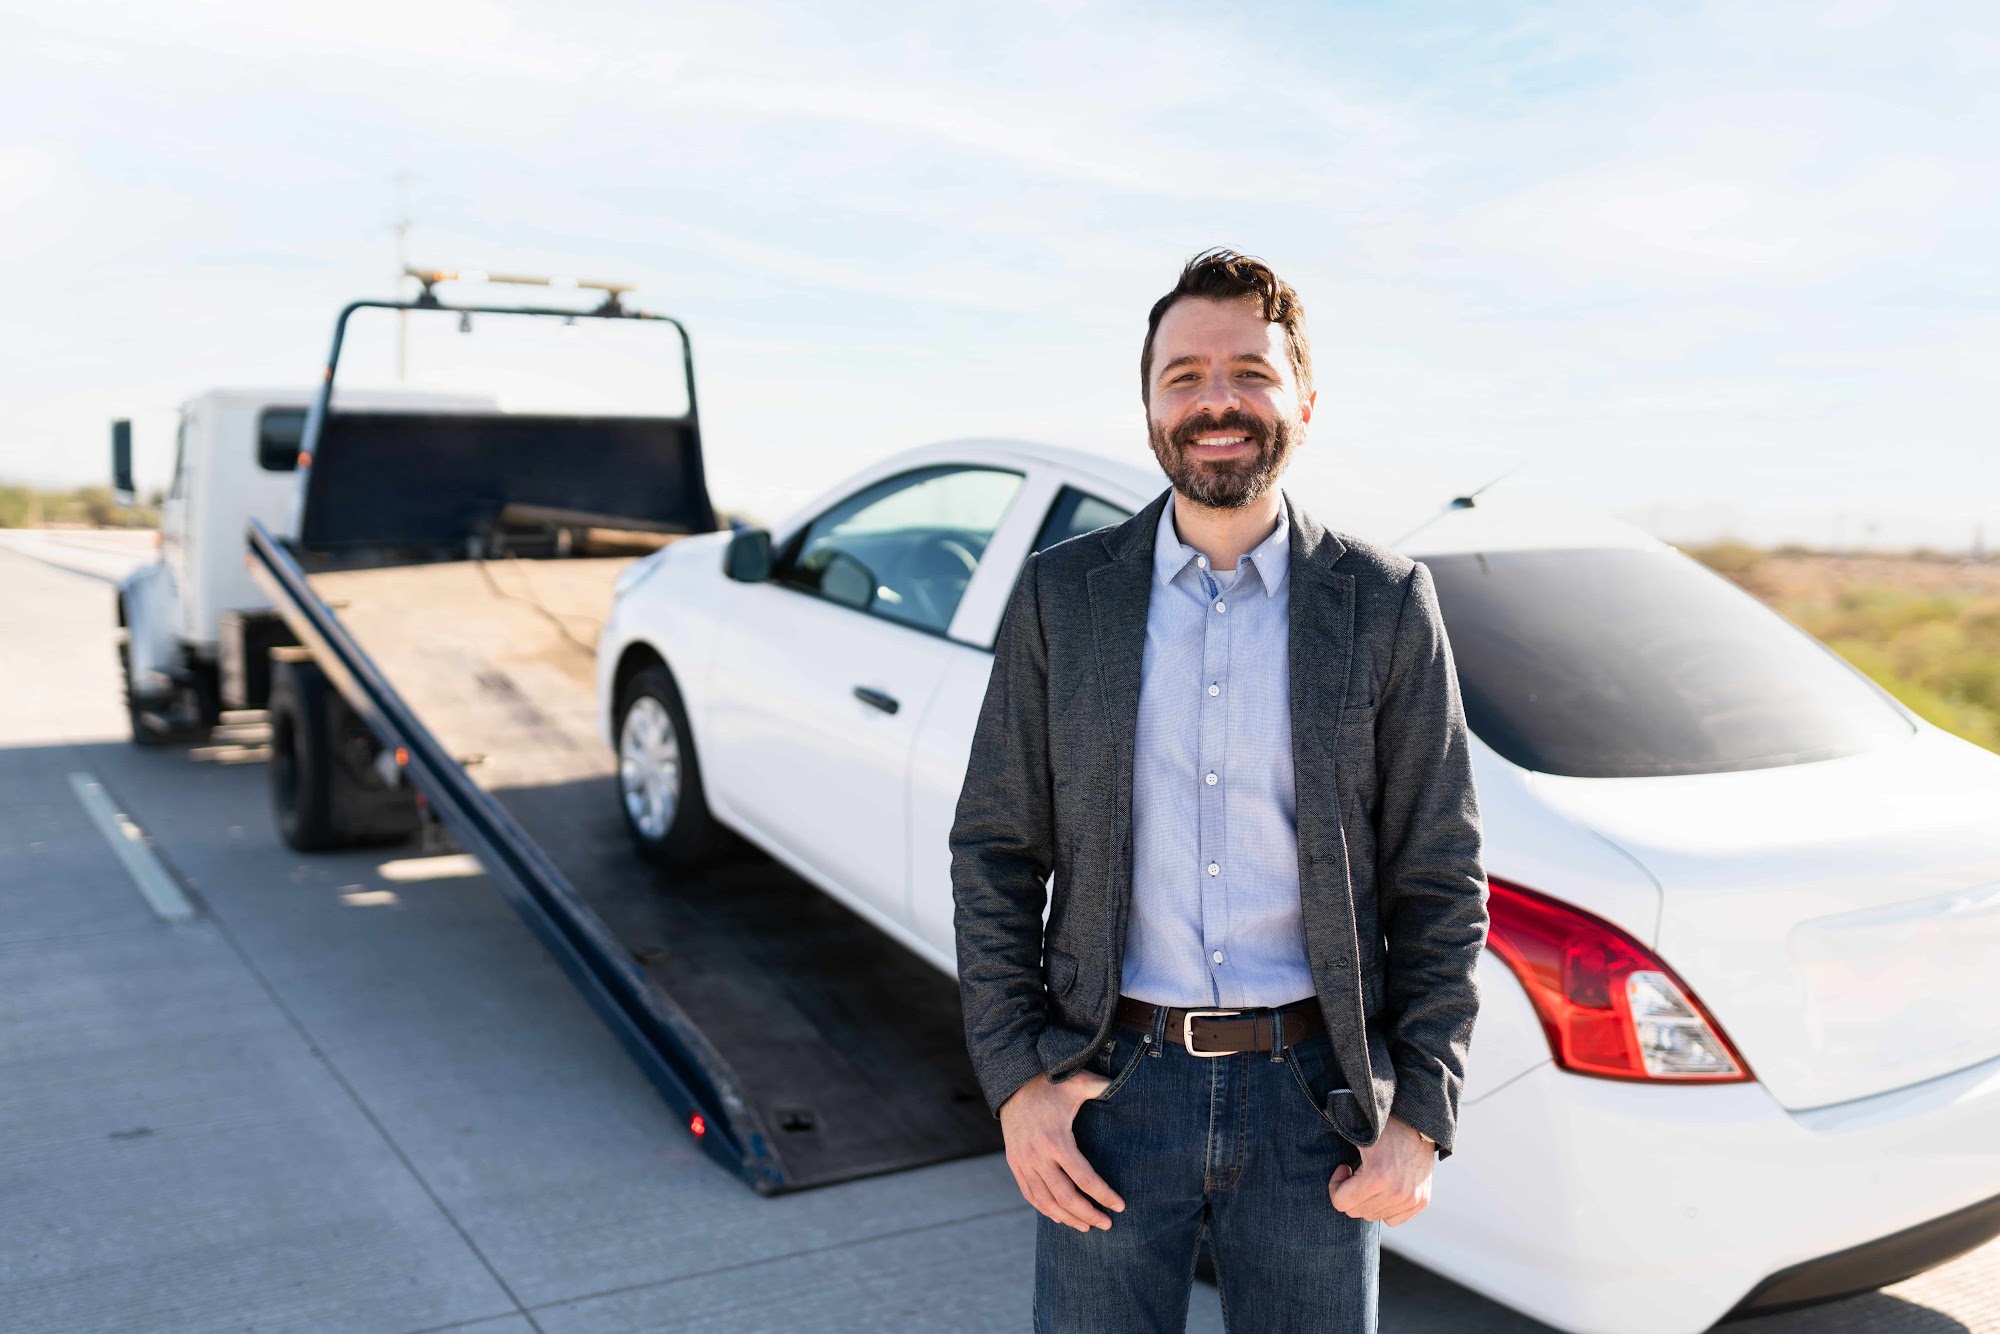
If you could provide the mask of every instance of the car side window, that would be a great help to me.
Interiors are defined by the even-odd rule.
[[[1039,551],[1069,538],[1103,527],[1118,524],[1131,517],[1132,512],[1066,485],[1061,490],[1053,502],[1032,550]]]
[[[984,551],[1024,481],[1021,473],[997,469],[948,465],[916,470],[877,482],[832,507],[789,543],[775,574],[777,581],[892,621],[941,634],[946,631]]]

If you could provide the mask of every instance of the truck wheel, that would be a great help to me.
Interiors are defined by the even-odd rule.
[[[726,844],[725,835],[708,810],[687,719],[674,681],[664,665],[643,668],[628,682],[621,697],[618,716],[618,783],[621,811],[634,842],[643,857],[665,867],[690,868],[714,859]]]
[[[341,845],[334,815],[334,774],[329,746],[328,697],[335,693],[318,668],[305,663],[274,663],[268,707],[271,753],[268,769],[273,814],[282,839],[297,852],[329,851]]]
[[[125,701],[132,740],[135,745],[146,747],[158,747],[168,745],[178,739],[172,728],[161,725],[156,711],[149,711],[136,696],[132,679],[129,644],[121,640],[117,646]]]
[[[269,706],[271,738],[270,781],[273,810],[282,838],[298,852],[315,852],[347,847],[402,843],[419,831],[422,819],[414,791],[401,784],[385,784],[374,768],[382,747],[315,663],[273,662]]]
[[[213,660],[203,659],[192,664],[193,672],[190,689],[197,733],[203,737],[221,723],[220,666]]]

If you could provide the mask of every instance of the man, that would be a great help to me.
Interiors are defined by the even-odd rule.
[[[1199,1237],[1208,1231],[1227,1321],[1247,1331],[1374,1329],[1379,1235],[1426,1207],[1434,1162],[1451,1152],[1487,921],[1479,823],[1458,681],[1426,567],[1318,523],[1275,483],[1304,437],[1316,403],[1302,303],[1262,262],[1220,249],[1195,257],[1152,311],[1140,365],[1152,448],[1173,486],[1131,519],[1031,555],[1006,609],[951,837],[957,955],[969,1052],[1022,1192],[1038,1211],[1035,1329],[1107,1332],[1183,1329]]]

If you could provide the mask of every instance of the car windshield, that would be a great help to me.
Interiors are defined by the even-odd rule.
[[[1912,734],[1913,728],[1879,689],[1814,639],[1717,574],[1674,550],[1605,548],[1512,551],[1419,557],[1434,576],[1471,730],[1503,757],[1529,770],[1587,778],[1704,773],[1772,767],[1857,753]]]

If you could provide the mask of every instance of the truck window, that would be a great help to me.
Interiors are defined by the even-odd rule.
[[[180,419],[176,434],[175,455],[172,477],[168,495],[174,498],[185,498],[185,488],[186,444],[190,418],[184,412]]]
[[[1501,756],[1530,771],[1581,777],[1676,775],[1775,767],[1862,752],[1913,735],[1913,727],[1878,688],[1827,648],[1749,595],[1677,551],[1601,548],[1528,550],[1418,557],[1432,573],[1453,654],[1469,728]]]
[[[263,470],[276,472],[287,472],[296,470],[307,415],[306,410],[295,408],[271,408],[260,413],[258,429],[258,463]]]

